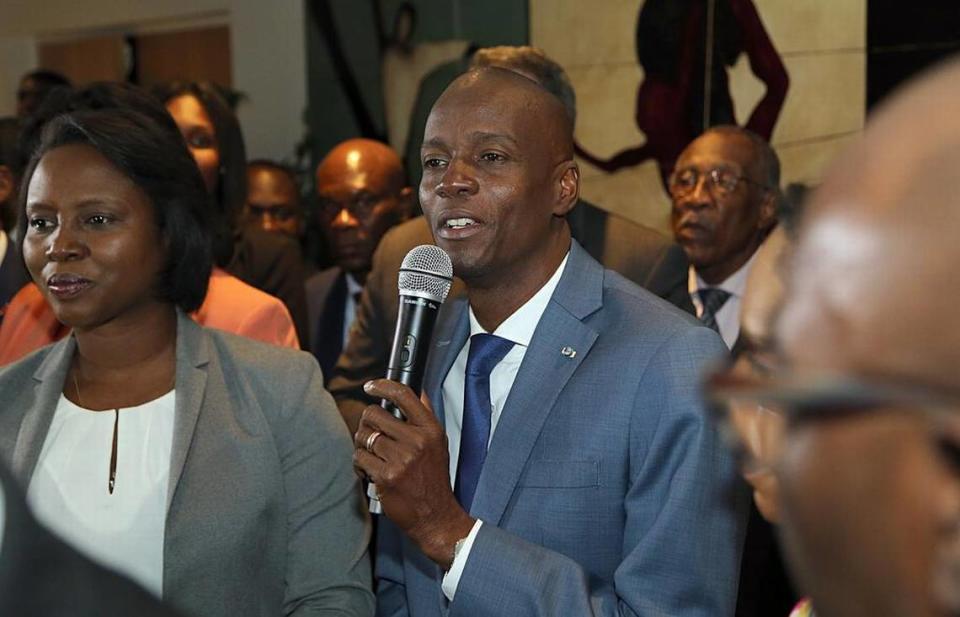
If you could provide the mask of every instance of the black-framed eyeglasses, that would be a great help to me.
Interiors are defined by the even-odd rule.
[[[777,354],[768,349],[766,358],[746,358],[747,364],[743,365],[744,358],[730,359],[715,367],[705,380],[705,393],[710,413],[726,443],[732,450],[739,466],[746,471],[768,470],[777,466],[789,428],[808,423],[883,411],[895,411],[920,414],[931,422],[933,443],[943,460],[960,472],[960,442],[943,430],[947,420],[956,418],[960,410],[960,388],[936,383],[927,383],[901,376],[881,375],[855,376],[824,372],[792,372]],[[772,414],[776,416],[772,425],[767,418],[767,431],[759,430],[753,434],[735,426],[746,414]],[[753,456],[759,443],[760,459]],[[757,440],[750,449],[746,441]]]
[[[737,188],[740,182],[751,184],[766,190],[771,190],[768,186],[753,180],[744,175],[740,175],[729,169],[718,167],[702,173],[698,170],[693,168],[686,168],[674,171],[669,178],[668,187],[672,196],[677,198],[684,197],[695,191],[702,178],[708,191],[715,197],[725,197],[731,195]]]

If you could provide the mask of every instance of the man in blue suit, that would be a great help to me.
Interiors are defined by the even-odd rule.
[[[730,492],[734,471],[715,432],[704,419],[697,394],[702,366],[727,352],[718,336],[673,307],[598,264],[571,238],[566,216],[578,199],[580,177],[573,158],[572,123],[561,102],[536,83],[514,72],[490,67],[471,71],[454,82],[433,107],[425,132],[420,200],[438,245],[450,254],[456,275],[466,283],[467,296],[444,306],[435,332],[421,402],[408,388],[382,379],[366,385],[367,394],[395,401],[408,420],[402,423],[375,405],[365,408],[356,437],[355,465],[376,484],[384,511],[378,549],[378,615],[390,616],[491,615],[679,615],[719,617],[733,615],[745,509],[744,496]]]

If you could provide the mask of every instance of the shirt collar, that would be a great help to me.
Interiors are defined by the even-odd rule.
[[[748,261],[739,269],[718,285],[709,285],[698,275],[693,265],[690,265],[688,273],[688,291],[691,296],[698,293],[700,289],[709,288],[718,288],[728,292],[732,296],[738,298],[742,298],[745,289],[748,276],[754,262],[757,257],[758,251],[755,251]]]
[[[356,294],[362,292],[363,286],[354,278],[352,274],[346,273],[345,277],[349,296],[352,297]]]
[[[561,263],[547,282],[527,301],[497,327],[493,334],[525,347],[529,345],[535,330],[560,280],[569,257],[569,251]],[[470,330],[471,335],[487,332],[478,322],[471,306],[469,310]]]

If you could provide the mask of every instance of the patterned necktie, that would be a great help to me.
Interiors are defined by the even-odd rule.
[[[700,317],[701,322],[708,327],[719,333],[719,328],[716,319],[716,315],[729,298],[731,294],[723,289],[717,288],[705,288],[699,290],[698,293],[703,306],[703,311]]]
[[[465,375],[463,418],[459,456],[454,492],[456,497],[465,510],[469,512],[471,507],[481,471],[484,463],[491,431],[491,419],[490,374],[494,368],[514,346],[513,342],[494,335],[484,333],[471,336]]]

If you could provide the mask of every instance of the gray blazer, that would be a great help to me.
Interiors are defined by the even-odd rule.
[[[369,524],[352,466],[350,437],[322,381],[316,362],[310,355],[201,327],[182,314],[178,315],[175,420],[164,545],[163,599],[186,614],[199,616],[368,615],[373,611],[367,548]],[[76,344],[71,336],[0,370],[0,454],[24,487],[28,486],[58,402]]]
[[[565,271],[536,329],[504,407],[485,460],[470,514],[484,521],[467,560],[454,601],[448,605],[441,591],[442,571],[383,517],[377,557],[378,615],[386,617],[610,616],[651,615],[722,617],[734,615],[747,494],[727,492],[736,477],[735,466],[702,408],[698,390],[704,366],[727,351],[717,335],[685,314],[601,266],[574,242]],[[442,424],[445,420],[441,385],[470,333],[466,298],[457,298],[440,312],[423,385]]]

